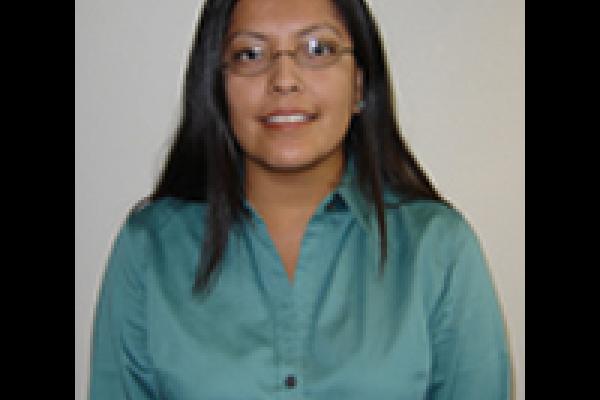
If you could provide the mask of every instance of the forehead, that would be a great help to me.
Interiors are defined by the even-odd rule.
[[[350,39],[350,36],[341,17],[331,0],[240,0],[233,9],[228,32],[230,36],[242,32],[258,32],[268,37],[279,38],[293,37],[310,27],[318,26],[322,29],[328,29],[345,39]]]

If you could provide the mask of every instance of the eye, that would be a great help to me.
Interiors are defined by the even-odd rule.
[[[313,57],[322,57],[334,55],[337,47],[335,43],[331,42],[324,41],[317,39],[309,39],[306,45],[306,50],[309,55]]]
[[[236,62],[241,62],[254,61],[258,60],[262,58],[263,52],[262,48],[258,47],[254,47],[250,48],[247,48],[239,50],[233,52],[232,56],[232,60]]]

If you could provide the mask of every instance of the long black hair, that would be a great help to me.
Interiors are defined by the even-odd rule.
[[[236,0],[206,0],[195,35],[185,77],[183,113],[164,169],[150,198],[156,200],[165,197],[174,197],[182,200],[207,203],[206,233],[201,253],[194,289],[199,290],[205,289],[224,252],[230,228],[248,216],[247,210],[243,207],[244,187],[241,171],[243,164],[242,152],[231,131],[221,69],[222,47]],[[363,107],[361,112],[352,118],[344,143],[344,151],[352,153],[355,160],[360,190],[368,201],[376,207],[381,243],[381,269],[387,256],[387,238],[384,214],[383,189],[387,187],[407,201],[425,199],[447,203],[437,192],[402,138],[395,116],[391,84],[381,38],[370,11],[363,0],[333,0],[351,36],[357,65],[363,72]]]

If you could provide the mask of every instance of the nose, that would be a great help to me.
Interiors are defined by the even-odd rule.
[[[285,94],[299,92],[302,87],[299,71],[291,53],[283,51],[277,54],[272,62],[273,64],[269,72],[269,83],[270,91],[274,93]]]

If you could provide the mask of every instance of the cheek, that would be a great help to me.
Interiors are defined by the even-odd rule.
[[[320,81],[327,84],[319,84],[317,83],[313,86],[315,95],[318,97],[320,104],[326,112],[326,119],[331,129],[344,131],[346,129],[352,114],[352,98],[353,92],[350,84],[351,79],[345,75],[339,74]]]
[[[242,82],[236,79],[230,79],[226,81],[225,87],[229,112],[229,116],[235,132],[237,132],[248,126],[248,120],[254,118],[258,109],[258,101],[260,88],[256,87],[258,85],[251,85],[248,81]]]

